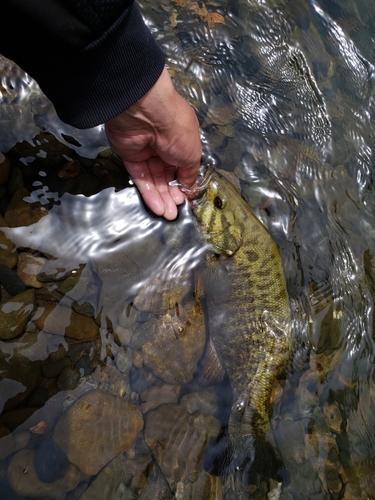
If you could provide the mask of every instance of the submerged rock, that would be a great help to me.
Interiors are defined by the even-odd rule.
[[[145,426],[145,439],[158,465],[166,478],[171,489],[174,494],[191,486],[197,480],[198,470],[203,467],[201,463],[203,451],[207,442],[207,434],[204,438],[202,433],[196,426],[193,418],[184,406],[176,404],[163,404],[147,415]]]
[[[95,475],[109,462],[121,453],[127,450],[134,442],[138,433],[143,428],[143,420],[139,411],[132,405],[120,398],[99,390],[95,390],[85,394],[74,403],[61,417],[57,424],[52,437],[56,443],[68,457],[69,461],[79,467],[82,472],[89,475]]]
[[[92,318],[87,317],[77,313],[68,307],[65,307],[58,304],[46,303],[44,306],[39,308],[33,320],[34,323],[39,329],[49,333],[60,335],[65,335],[77,340],[92,340],[99,336],[99,328]]]
[[[6,302],[0,305],[0,340],[9,340],[18,336],[22,333],[26,326],[30,316],[34,308],[35,295],[34,290],[29,289],[18,294],[14,297]]]
[[[0,264],[8,267],[13,268],[17,265],[18,261],[18,254],[15,249],[15,244],[6,236],[4,232],[0,230]]]
[[[40,498],[47,497],[51,498],[56,495],[60,495],[73,490],[79,483],[81,474],[76,466],[69,464],[65,476],[53,482],[44,482],[40,480],[36,471],[34,463],[35,463],[34,452],[29,449],[23,449],[14,455],[9,465],[7,474],[10,485],[15,492],[21,495],[33,498]]]
[[[25,285],[30,287],[37,288],[41,288],[44,284],[37,279],[38,273],[45,263],[45,259],[40,257],[36,257],[31,254],[27,253],[20,253],[19,260],[17,270],[17,274],[22,280]]]

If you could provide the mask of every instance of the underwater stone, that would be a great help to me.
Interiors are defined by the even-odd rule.
[[[65,493],[74,489],[78,484],[80,480],[80,471],[73,465],[69,463],[68,471],[64,477],[54,482],[47,483],[40,480],[35,469],[34,451],[27,449],[23,449],[14,455],[9,465],[7,473],[9,482],[13,490],[18,494],[33,498],[51,497]]]
[[[199,469],[203,451],[206,445],[207,441],[202,439],[201,435],[194,423],[194,419],[182,405],[174,404],[164,404],[147,414],[145,425],[145,439],[158,465],[166,478],[173,493],[176,493],[177,489],[184,487],[192,476],[193,478],[198,468]]]
[[[0,265],[0,282],[4,287],[7,292],[11,295],[16,295],[26,290],[26,287],[24,283],[14,270],[5,265]]]
[[[34,308],[35,295],[34,290],[30,289],[18,294],[8,301],[0,305],[0,340],[8,340],[17,337],[22,333],[26,326],[30,316]]]
[[[30,254],[22,252],[19,256],[19,260],[17,270],[18,275],[26,286],[37,288],[41,288],[44,284],[37,279],[37,275],[45,263],[45,259],[40,257],[36,257]]]
[[[95,390],[85,394],[79,399],[62,415],[55,428],[53,438],[56,443],[66,454],[70,462],[76,465],[86,474],[95,475],[109,462],[121,453],[127,450],[134,442],[138,433],[143,428],[143,419],[136,407],[120,398],[99,390]]]
[[[34,458],[34,463],[35,469],[40,480],[44,482],[49,483],[59,480],[65,476],[69,467],[69,463],[66,456],[51,438],[43,441],[35,453]]]
[[[15,246],[13,242],[6,236],[4,232],[0,230],[0,264],[8,267],[9,268],[13,268],[17,265],[18,261],[18,254],[15,250]]]
[[[62,371],[59,376],[57,380],[57,385],[59,389],[68,391],[69,390],[74,390],[77,386],[80,380],[81,376],[80,372],[76,369],[75,369],[70,366],[66,366]]]
[[[159,382],[154,385],[143,390],[140,394],[140,402],[141,400],[140,410],[144,413],[152,409],[156,408],[162,404],[167,403],[177,403],[180,392],[180,387],[175,385],[171,385],[165,384]]]
[[[115,494],[125,474],[123,463],[118,456],[107,465],[107,466],[103,468],[82,496],[80,496],[80,500],[96,500],[111,499],[115,498]]]
[[[36,317],[33,321],[37,328],[46,332],[61,335],[65,335],[77,340],[92,340],[99,336],[99,329],[93,319],[82,315],[67,307],[56,304],[46,303],[41,309],[41,307],[37,310]]]

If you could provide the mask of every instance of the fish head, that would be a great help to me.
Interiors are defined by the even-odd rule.
[[[201,167],[196,184],[191,188],[182,188],[191,207],[194,217],[197,230],[199,234],[204,241],[215,254],[229,256],[234,254],[242,244],[243,221],[242,198],[231,183],[221,175],[211,166],[207,167]]]

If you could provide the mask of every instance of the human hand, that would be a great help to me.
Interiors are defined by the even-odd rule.
[[[184,202],[184,195],[178,187],[169,185],[176,175],[181,184],[190,188],[195,182],[202,154],[198,120],[193,109],[176,91],[166,68],[165,68],[156,83],[141,99],[128,109],[105,124],[105,128],[108,140],[112,149],[123,161],[125,167],[137,186],[147,206],[157,215],[162,215],[169,220],[175,219],[177,215],[177,205]]]

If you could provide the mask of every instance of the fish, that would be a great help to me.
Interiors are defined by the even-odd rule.
[[[230,473],[248,474],[254,470],[263,476],[281,479],[280,472],[284,465],[270,426],[270,398],[275,378],[284,371],[290,356],[290,342],[291,316],[286,281],[282,265],[279,249],[269,232],[253,213],[235,186],[213,167],[201,168],[195,187],[189,188],[181,187],[191,208],[198,237],[206,247],[205,262],[200,273],[208,322],[209,337],[229,378],[233,395],[227,431],[229,443],[221,454],[222,468]],[[210,279],[210,275],[218,278]]]

